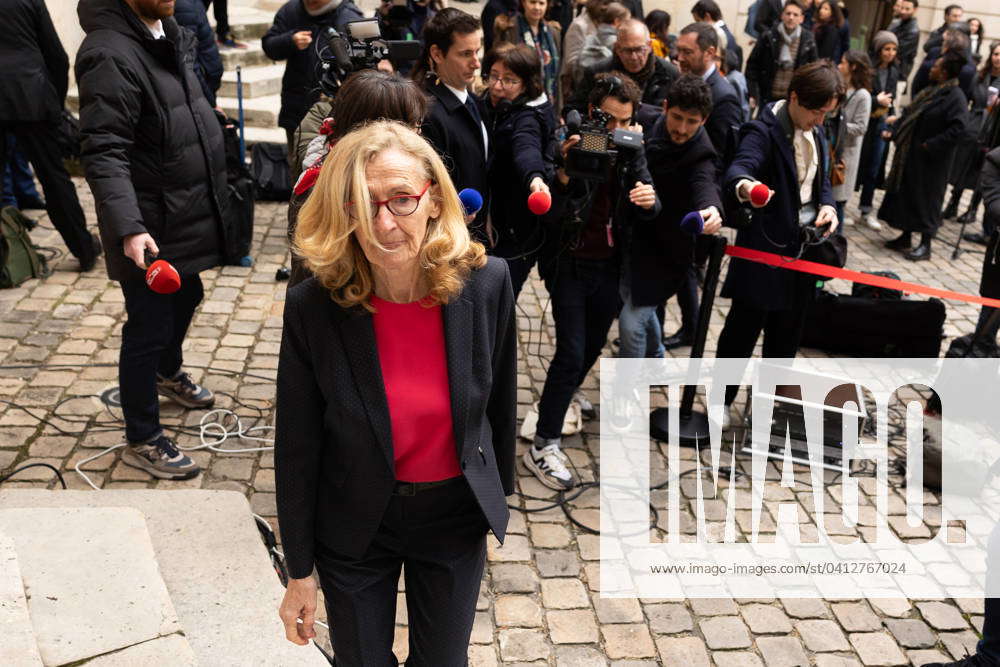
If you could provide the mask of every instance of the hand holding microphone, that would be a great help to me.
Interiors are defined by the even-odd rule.
[[[133,261],[138,268],[145,271],[148,268],[145,259],[145,254],[147,250],[153,256],[159,255],[159,249],[155,241],[149,233],[140,233],[125,236],[123,240],[123,251],[126,256]]]
[[[705,234],[710,235],[714,234],[721,229],[722,223],[722,218],[716,206],[712,206],[700,211],[693,211],[684,216],[679,225],[681,229],[693,235]]]
[[[478,191],[472,188],[464,188],[458,193],[459,199],[462,205],[465,215],[465,221],[468,226],[474,220],[476,213],[483,207],[483,197]]]
[[[532,180],[529,186],[531,193],[527,200],[527,205],[530,211],[535,215],[540,216],[545,214],[551,209],[551,196],[549,188],[541,177],[536,176]]]
[[[742,184],[742,195],[744,199],[749,200],[750,204],[755,208],[761,208],[767,205],[774,193],[768,186],[758,181],[748,181]]]

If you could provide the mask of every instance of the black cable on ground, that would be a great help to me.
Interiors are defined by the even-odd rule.
[[[53,471],[55,475],[58,479],[63,489],[67,489],[67,486],[61,472],[53,466],[47,463],[38,462],[25,465],[18,468],[0,478],[0,485],[22,471],[35,467],[46,467]]]

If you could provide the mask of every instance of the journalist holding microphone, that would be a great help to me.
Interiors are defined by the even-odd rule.
[[[316,566],[327,607],[332,644],[338,665],[396,665],[392,652],[397,586],[403,565],[409,622],[409,666],[464,666],[485,562],[487,530],[503,540],[509,516],[505,496],[513,492],[516,400],[514,303],[505,261],[486,257],[482,244],[471,241],[456,191],[437,152],[414,131],[396,122],[378,121],[340,138],[325,162],[312,195],[301,210],[293,243],[314,276],[287,291],[278,375],[275,455],[278,515],[290,580],[280,611],[289,641],[304,645],[312,637],[317,591],[311,572]]]

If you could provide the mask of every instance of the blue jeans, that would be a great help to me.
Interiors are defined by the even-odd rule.
[[[886,143],[881,134],[886,129],[885,116],[871,122],[868,130],[869,134],[870,148],[867,154],[867,162],[860,164],[861,179],[862,185],[859,206],[863,214],[872,210],[874,193],[883,156],[886,149]]]
[[[636,306],[632,303],[630,291],[627,282],[623,281],[620,291],[623,302],[623,306],[619,316],[620,358],[664,358],[665,350],[662,341],[662,325],[656,313],[657,306]]]
[[[27,159],[16,147],[16,140],[12,134],[7,134],[9,157],[7,167],[3,176],[3,192],[0,201],[5,206],[9,205],[17,206],[19,200],[31,197],[42,199],[36,187],[33,175]]]

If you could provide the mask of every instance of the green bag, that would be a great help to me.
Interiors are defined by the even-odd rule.
[[[33,222],[12,205],[0,210],[0,288],[10,288],[15,287],[32,278],[40,278],[48,275],[47,263],[32,243],[28,231],[29,227],[33,226]]]

